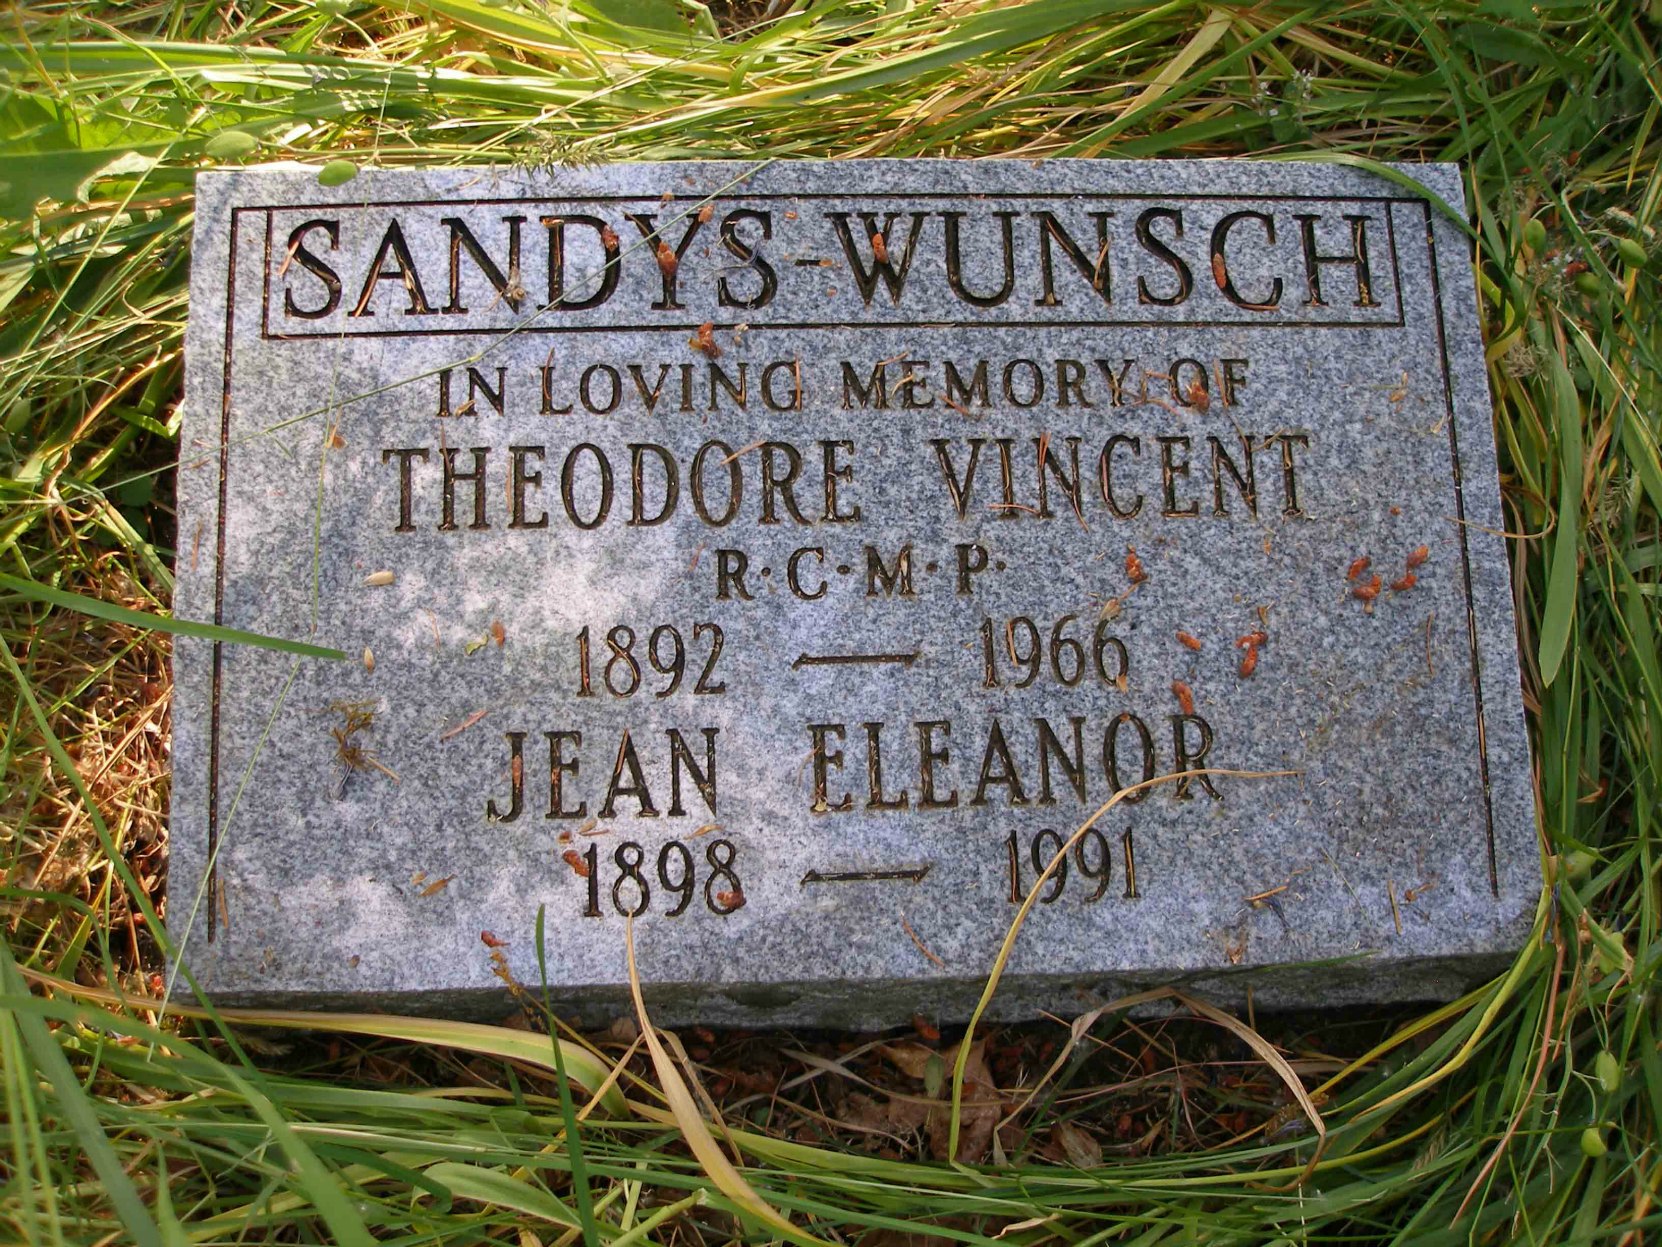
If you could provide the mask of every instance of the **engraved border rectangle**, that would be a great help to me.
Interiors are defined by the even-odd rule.
[[[913,326],[932,329],[1007,328],[1119,328],[1142,327],[1205,328],[1228,327],[1267,328],[1402,328],[1406,325],[1392,206],[1425,202],[1412,196],[1191,193],[1156,194],[1125,192],[1009,192],[989,196],[999,200],[1052,200],[1065,199],[1296,203],[1360,203],[1384,205],[1397,311],[1395,320],[1325,321],[1296,319],[1234,320],[1115,318],[1060,320],[883,321],[879,320],[743,322],[750,330],[784,329],[835,330]],[[250,206],[249,210],[267,212],[267,234],[263,276],[261,338],[272,341],[320,339],[529,334],[662,331],[693,332],[702,322],[613,323],[582,325],[531,323],[543,308],[514,324],[486,327],[443,327],[408,329],[341,329],[310,332],[275,332],[270,327],[271,225],[275,212],[364,211],[374,208],[471,207],[544,204],[663,203],[658,197],[635,195],[503,197],[472,200],[380,200],[354,204],[290,204]],[[849,199],[849,192],[766,193],[732,196],[747,201]],[[959,192],[870,192],[864,199],[939,200],[962,201],[967,195]],[[714,330],[732,330],[737,322],[712,322]],[[677,197],[695,204],[700,197]]]

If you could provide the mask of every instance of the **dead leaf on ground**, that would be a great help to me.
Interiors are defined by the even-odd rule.
[[[889,1134],[906,1134],[921,1128],[927,1119],[930,1111],[929,1106],[919,1101],[885,1097],[880,1099],[860,1093],[853,1093],[849,1097],[839,1119],[841,1124],[858,1130]]]
[[[941,1061],[942,1053],[913,1041],[881,1045],[877,1050],[898,1069],[909,1077],[919,1080],[925,1079],[930,1061]]]
[[[1095,1137],[1083,1128],[1071,1122],[1061,1122],[1052,1130],[1053,1141],[1069,1164],[1081,1169],[1092,1169],[1101,1165],[1103,1158],[1102,1146]]]

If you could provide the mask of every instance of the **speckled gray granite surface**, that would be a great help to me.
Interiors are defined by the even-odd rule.
[[[626,1001],[625,914],[634,913],[641,973],[661,1019],[871,1025],[966,1015],[1036,869],[1117,786],[1188,767],[1291,774],[1190,776],[1107,810],[1040,893],[994,1007],[1005,1016],[1078,1008],[1161,982],[1264,1007],[1443,997],[1496,970],[1526,937],[1541,882],[1490,415],[1465,238],[1438,207],[1398,182],[1308,163],[921,162],[638,165],[528,171],[367,172],[333,190],[299,167],[204,174],[199,182],[179,496],[178,614],[341,649],[344,662],[179,639],[169,925],[195,978],[219,1000],[453,1012],[501,1007],[502,971],[535,985],[537,912],[544,911],[550,988],[570,1011],[604,1017]],[[1461,212],[1456,169],[1403,169]]]

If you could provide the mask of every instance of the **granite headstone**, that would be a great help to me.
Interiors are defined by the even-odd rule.
[[[994,1007],[1002,1015],[1076,1009],[1154,983],[1265,1007],[1444,997],[1499,968],[1526,937],[1541,881],[1489,402],[1457,169],[1403,166],[1391,180],[1347,167],[1258,163],[868,161],[365,172],[333,189],[293,165],[202,174],[198,184],[178,526],[178,615],[340,650],[339,660],[181,637],[177,646],[169,924],[194,977],[220,1001],[438,1012],[498,1007],[508,979],[542,988],[533,932],[542,911],[548,986],[564,1007],[593,1018],[626,1009],[625,920],[633,915],[642,981],[661,1018],[875,1025],[968,1013],[1020,902],[1061,847],[1118,790],[1140,784],[1079,837],[1039,893]]]

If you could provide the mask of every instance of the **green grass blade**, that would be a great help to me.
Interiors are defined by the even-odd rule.
[[[219,1014],[232,1022],[305,1030],[321,1030],[380,1037],[410,1043],[435,1045],[465,1050],[507,1061],[517,1061],[553,1071],[557,1067],[551,1045],[558,1045],[559,1059],[569,1076],[592,1095],[607,1087],[600,1103],[613,1117],[628,1118],[628,1104],[615,1083],[607,1085],[610,1068],[590,1051],[578,1045],[510,1027],[449,1019],[328,1012],[251,1009],[222,1009]]]
[[[164,1247],[163,1235],[124,1168],[102,1126],[87,1095],[42,1018],[27,1009],[16,1010],[14,1018],[33,1063],[51,1087],[58,1106],[73,1128],[81,1150],[95,1171],[132,1242],[139,1247]],[[13,997],[28,995],[9,948],[0,944],[0,988]]]
[[[1582,443],[1580,402],[1567,368],[1554,356],[1552,368],[1553,412],[1563,458],[1560,468],[1560,491],[1555,533],[1548,568],[1547,592],[1540,629],[1539,659],[1543,685],[1550,687],[1556,678],[1568,648],[1576,606],[1580,548],[1579,521],[1582,480]]]
[[[455,1196],[522,1212],[540,1221],[578,1231],[583,1228],[575,1212],[547,1191],[493,1170],[478,1166],[446,1161],[430,1166],[424,1171],[427,1177],[443,1185]]]
[[[584,1160],[581,1133],[571,1094],[565,1054],[566,1046],[554,1032],[557,1024],[551,1007],[547,967],[545,933],[545,906],[539,905],[535,922],[534,937],[544,1012],[550,1023],[550,1044],[554,1057],[559,1107],[563,1129],[563,1141],[570,1163],[573,1192],[585,1247],[599,1247],[601,1237],[594,1212],[592,1194]]]
[[[309,657],[336,660],[346,659],[344,652],[331,648],[279,638],[228,627],[141,612],[80,594],[58,589],[0,572],[0,587],[28,599],[75,611],[99,619],[129,626],[220,642],[242,644]]]

